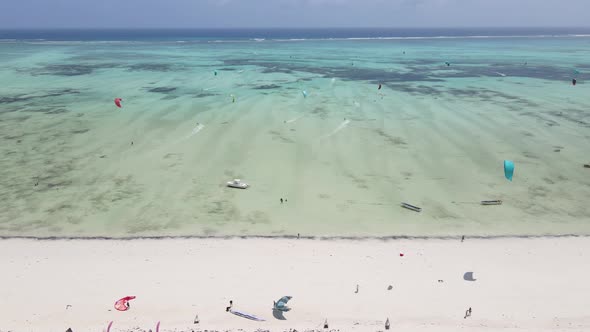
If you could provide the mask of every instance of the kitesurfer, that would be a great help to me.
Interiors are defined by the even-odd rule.
[[[572,85],[574,85],[575,86],[577,82],[578,81],[574,78],[573,80],[572,78]]]

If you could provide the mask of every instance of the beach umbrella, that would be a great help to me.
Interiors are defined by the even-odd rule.
[[[514,167],[514,162],[509,160],[505,160],[504,163],[504,172],[506,179],[512,181],[514,171],[515,165]]]
[[[288,307],[287,306],[288,301],[293,297],[289,296],[283,296],[283,297],[278,300],[279,301],[274,302],[274,308],[275,310],[284,311],[288,311],[292,309]]]

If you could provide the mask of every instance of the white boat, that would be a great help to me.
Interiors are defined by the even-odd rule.
[[[243,182],[239,179],[235,179],[232,181],[227,182],[227,186],[229,187],[241,189],[245,189],[249,187],[249,185],[248,184]]]

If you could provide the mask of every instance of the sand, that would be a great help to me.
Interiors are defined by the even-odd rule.
[[[156,322],[161,321],[161,331],[246,330],[297,331],[320,330],[326,318],[330,329],[342,331],[383,331],[385,319],[389,318],[393,331],[587,331],[590,327],[590,316],[588,312],[590,239],[586,237],[561,237],[557,238],[530,238],[466,239],[463,243],[458,239],[336,240],[288,239],[214,239],[114,240],[41,240],[10,239],[0,241],[0,313],[0,331],[23,331],[64,332],[69,326],[74,331],[104,331],[109,321],[114,321],[112,331],[155,330]],[[280,320],[273,318],[271,303],[284,295],[294,296],[289,304],[293,309]],[[254,322],[224,312],[229,300],[234,300],[234,308],[265,318],[266,322]],[[128,295],[137,296],[126,313],[113,310],[115,300]],[[475,281],[464,281],[465,272],[473,272]],[[473,309],[471,317],[463,318],[468,307]],[[192,323],[198,313],[200,324]]]

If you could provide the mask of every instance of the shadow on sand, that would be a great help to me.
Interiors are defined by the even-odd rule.
[[[286,319],[283,314],[283,312],[279,310],[273,309],[273,317],[279,320],[286,320]]]

